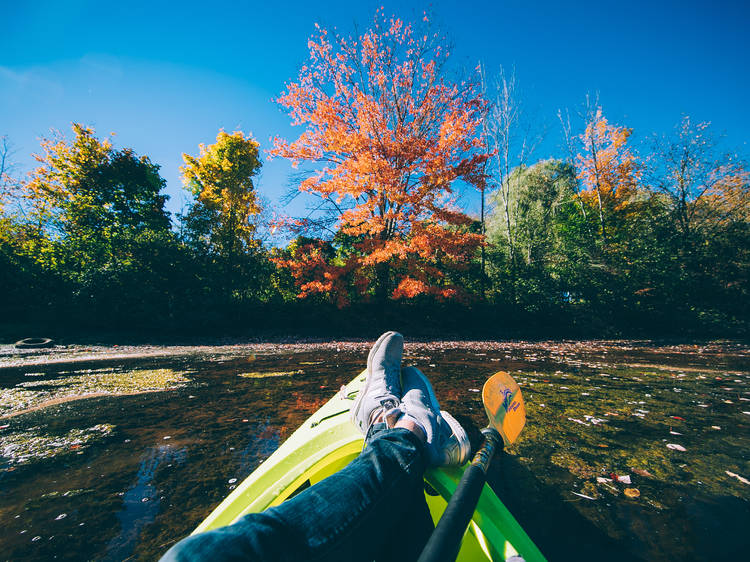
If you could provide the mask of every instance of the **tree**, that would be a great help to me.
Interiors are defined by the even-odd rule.
[[[522,171],[541,138],[531,133],[528,126],[523,123],[523,113],[517,90],[517,82],[514,71],[508,78],[501,67],[495,82],[492,94],[492,102],[488,107],[483,120],[484,137],[493,156],[488,163],[489,186],[494,189],[492,200],[499,210],[501,221],[494,214],[493,227],[497,233],[499,228],[506,238],[501,247],[507,250],[510,278],[508,283],[513,300],[515,296],[517,251],[519,233],[514,229],[521,212],[518,206],[523,197],[521,190]]]
[[[200,154],[196,157],[183,154],[185,165],[181,168],[184,186],[195,196],[195,201],[183,217],[185,228],[185,237],[194,249],[218,263],[220,267],[219,278],[226,294],[230,293],[239,286],[239,278],[248,255],[259,249],[260,244],[255,236],[258,228],[257,219],[261,212],[253,179],[258,173],[262,165],[259,154],[259,143],[239,130],[231,134],[220,130],[213,145],[199,145]]]
[[[555,220],[560,211],[561,206],[571,201],[575,192],[575,170],[569,165],[557,160],[542,160],[530,166],[521,166],[511,171],[509,181],[517,187],[506,195],[506,200],[515,210],[510,227],[514,232],[517,256],[526,264],[542,261],[555,250]],[[501,217],[493,216],[490,227],[494,234],[493,239],[507,238],[506,216],[503,212]],[[501,202],[497,202],[497,209],[502,210],[504,206]],[[498,193],[493,196],[500,199],[502,195]]]
[[[747,317],[750,273],[750,175],[744,162],[737,154],[723,150],[718,139],[712,133],[709,123],[694,123],[686,115],[676,127],[673,135],[654,138],[649,180],[661,203],[668,232],[661,242],[670,250],[672,259],[666,273],[671,275],[671,287],[667,294],[681,296],[678,306],[706,315],[719,310],[730,317]],[[717,322],[726,323],[726,317]]]
[[[473,257],[483,236],[470,230],[471,219],[455,207],[455,180],[476,184],[482,181],[482,166],[488,157],[477,135],[484,105],[474,82],[449,83],[443,72],[448,53],[439,36],[377,13],[372,28],[357,37],[346,37],[320,29],[309,41],[310,61],[301,68],[298,81],[288,85],[278,102],[291,113],[293,124],[306,128],[292,143],[276,137],[272,154],[290,159],[294,166],[308,162],[313,172],[299,184],[299,190],[319,197],[319,215],[295,223],[303,231],[327,231],[347,243],[333,260],[325,260],[318,242],[299,246],[291,259],[278,261],[280,266],[292,267],[304,297],[317,292],[336,296],[341,306],[347,302],[347,279],[354,279],[358,294],[374,293],[378,299],[409,298],[422,294],[451,299],[460,291],[446,276],[445,269],[464,267]]]
[[[503,196],[499,191],[493,194],[493,211],[488,218],[488,239],[491,249],[491,270],[496,286],[500,288],[512,282],[518,286],[512,298],[538,309],[544,301],[551,302],[560,299],[559,283],[553,281],[560,276],[560,266],[566,251],[565,244],[570,235],[562,231],[570,227],[571,211],[575,211],[575,171],[571,165],[557,160],[544,160],[529,166],[520,166],[510,171],[508,181],[514,187]],[[510,263],[509,240],[507,234],[511,230],[515,247],[514,264]],[[515,209],[512,214],[503,213],[505,206]]]
[[[231,134],[221,131],[217,134],[216,143],[207,147],[203,144],[199,145],[200,154],[197,158],[183,153],[185,164],[181,169],[184,185],[197,199],[191,211],[196,221],[205,225],[195,231],[201,233],[202,240],[209,252],[230,258],[257,245],[254,236],[257,226],[252,218],[260,213],[253,177],[258,174],[262,165],[259,155],[259,143],[239,130]]]
[[[735,220],[747,220],[750,209],[750,175],[737,154],[719,152],[718,143],[706,122],[694,124],[688,116],[684,116],[671,137],[655,137],[653,148],[654,157],[650,178],[655,188],[667,197],[669,209],[674,219],[674,225],[686,249],[694,242],[693,237],[702,230],[709,234]]]
[[[596,107],[589,110],[585,131],[581,136],[582,150],[577,157],[578,177],[582,182],[583,189],[580,196],[590,203],[594,200],[598,213],[600,234],[603,241],[607,241],[608,215],[623,208],[636,192],[641,173],[641,169],[627,143],[633,130],[611,125],[603,115],[601,107]]]
[[[116,266],[119,261],[133,259],[129,254],[129,242],[138,234],[148,230],[169,231],[170,221],[164,205],[168,197],[160,193],[166,184],[159,174],[159,166],[152,163],[147,156],[137,156],[132,149],[115,150],[110,141],[97,139],[92,128],[73,123],[74,139],[68,142],[59,132],[55,138],[42,140],[43,153],[35,156],[40,166],[32,172],[30,180],[22,184],[21,191],[24,202],[29,245],[27,249],[44,262],[58,258],[51,257],[50,245],[59,244],[65,249],[58,255],[70,263],[66,270],[74,276],[91,269]]]
[[[11,188],[15,182],[11,176],[11,172],[13,168],[13,164],[11,160],[12,152],[10,144],[6,136],[0,137],[0,218],[4,214],[6,206],[10,200],[11,194]]]

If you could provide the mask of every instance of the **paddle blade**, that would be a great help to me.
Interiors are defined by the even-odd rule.
[[[489,420],[490,426],[497,430],[503,438],[506,445],[512,444],[518,437],[524,427],[526,418],[523,398],[519,386],[507,372],[498,372],[487,380],[482,391],[482,398]]]

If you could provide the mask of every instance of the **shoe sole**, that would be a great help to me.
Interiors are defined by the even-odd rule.
[[[441,410],[440,414],[451,428],[458,441],[459,447],[459,451],[458,466],[462,466],[469,460],[470,454],[470,442],[467,434],[465,430],[457,420],[449,413]]]
[[[367,373],[365,383],[363,387],[359,392],[350,410],[350,416],[353,423],[358,427],[357,421],[357,417],[363,398],[368,392],[371,379],[370,374],[372,370],[372,359],[385,339],[396,332],[392,331],[388,331],[380,336],[373,346],[368,355],[367,364]]]
[[[467,434],[465,430],[457,420],[447,411],[441,410],[433,388],[429,380],[420,370],[413,367],[407,367],[413,373],[417,374],[422,380],[427,388],[431,407],[433,411],[437,412],[449,426],[456,437],[459,445],[459,453],[458,466],[462,466],[468,460],[470,453],[470,442]]]

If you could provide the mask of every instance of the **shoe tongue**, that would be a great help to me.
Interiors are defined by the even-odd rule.
[[[383,409],[383,420],[389,428],[393,428],[404,413],[398,402],[394,400],[385,400],[381,402]]]
[[[397,400],[393,398],[386,398],[380,401],[380,403],[381,407],[385,410],[389,410],[397,407],[399,404],[398,400]]]

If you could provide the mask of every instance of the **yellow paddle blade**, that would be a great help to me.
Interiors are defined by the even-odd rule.
[[[498,372],[488,379],[483,387],[482,394],[483,401],[490,425],[500,433],[506,445],[510,445],[517,439],[525,424],[526,419],[524,401],[519,386],[507,372]]]

